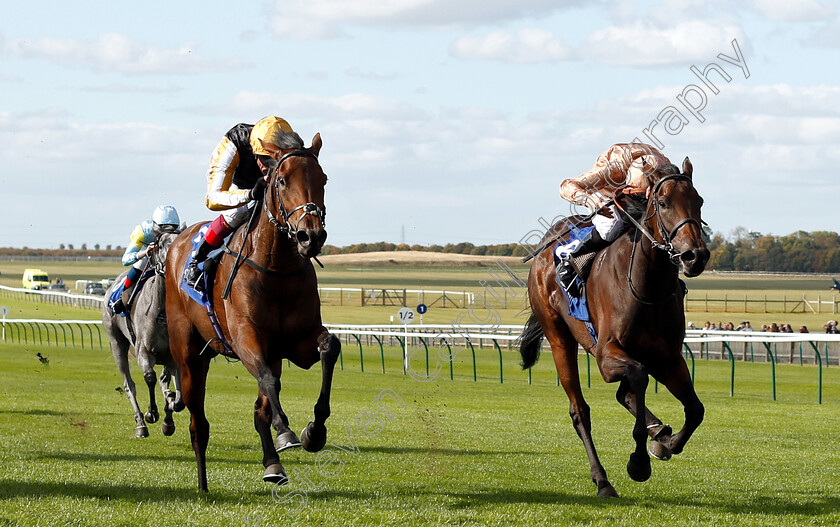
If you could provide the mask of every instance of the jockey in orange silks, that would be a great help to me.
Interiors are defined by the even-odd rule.
[[[573,281],[575,273],[571,263],[572,257],[579,256],[600,250],[616,239],[624,231],[625,225],[622,213],[613,201],[616,195],[621,192],[644,192],[647,198],[649,193],[648,176],[658,169],[670,163],[669,159],[653,146],[641,143],[622,143],[613,145],[600,154],[592,168],[578,177],[564,180],[560,185],[560,196],[573,204],[586,206],[595,214],[592,219],[594,227],[589,234],[561,263],[562,267],[559,272],[559,279],[567,290]]]

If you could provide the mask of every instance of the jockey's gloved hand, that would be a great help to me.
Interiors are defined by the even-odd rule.
[[[256,182],[254,186],[249,193],[249,199],[253,200],[257,200],[262,198],[265,192],[266,187],[267,183],[264,178],[259,178]]]

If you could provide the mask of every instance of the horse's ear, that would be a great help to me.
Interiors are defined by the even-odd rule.
[[[322,146],[322,142],[321,138],[320,133],[316,133],[313,138],[312,143],[309,149],[316,157],[319,155],[320,150]]]
[[[692,178],[693,172],[693,166],[688,157],[686,157],[683,162],[682,167],[682,173],[690,178]]]

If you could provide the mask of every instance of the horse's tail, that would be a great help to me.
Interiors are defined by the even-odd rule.
[[[522,334],[520,335],[519,340],[520,347],[519,350],[522,357],[522,363],[520,364],[523,370],[531,367],[537,362],[540,352],[541,344],[544,334],[536,315],[532,313],[526,324]]]

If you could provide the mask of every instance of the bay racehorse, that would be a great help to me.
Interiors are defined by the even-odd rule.
[[[308,149],[301,142],[288,149],[263,142],[275,161],[263,200],[256,203],[254,221],[242,225],[233,235],[229,251],[221,257],[216,274],[218,278],[208,291],[224,338],[249,372],[256,378],[259,391],[254,410],[254,423],[263,448],[264,481],[283,484],[287,479],[277,451],[301,445],[308,451],[317,452],[325,446],[327,433],[325,422],[330,413],[329,400],[334,367],[340,351],[340,341],[322,326],[316,274],[310,260],[318,255],[326,239],[324,189],[327,179],[318,161],[322,140],[317,133]],[[205,414],[205,385],[211,358],[225,349],[219,345],[205,307],[192,300],[180,286],[193,243],[201,225],[193,225],[173,243],[167,263],[167,314],[172,352],[182,374],[182,390],[185,403],[191,414],[190,435],[196,458],[199,490],[207,491],[206,454],[209,437],[209,424]],[[280,404],[281,372],[284,358],[306,370],[320,360],[322,371],[321,391],[315,406],[315,419],[302,430],[300,441],[289,427],[289,421]],[[238,267],[228,295],[224,296],[225,282],[233,267]],[[272,439],[271,426],[278,432],[276,446]]]
[[[636,443],[627,465],[628,474],[636,481],[646,481],[651,475],[650,457],[646,448],[647,438],[651,438],[650,453],[663,460],[681,452],[689,438],[703,420],[704,408],[695,392],[681,349],[685,333],[684,294],[679,277],[679,268],[688,277],[698,276],[704,269],[710,254],[702,236],[701,217],[702,199],[693,186],[691,162],[686,157],[681,171],[674,165],[667,165],[649,175],[650,199],[641,206],[646,210],[637,228],[632,228],[596,256],[585,288],[591,321],[597,333],[597,344],[583,323],[568,314],[568,301],[555,281],[553,244],[541,251],[532,264],[528,285],[532,314],[522,334],[520,348],[524,368],[530,368],[537,361],[543,336],[548,339],[559,378],[570,401],[570,417],[588,456],[593,480],[600,496],[617,496],[598,457],[592,438],[589,408],[583,397],[578,370],[578,344],[595,357],[603,379],[608,383],[619,382],[616,398],[635,418],[632,435]],[[650,375],[663,384],[684,406],[685,419],[683,428],[676,434],[645,407],[645,394]],[[559,223],[543,240],[571,225],[568,219]]]
[[[165,261],[168,250],[177,234],[161,233],[158,238],[155,251],[150,251],[148,258],[148,269],[152,271],[151,277],[141,279],[144,283],[135,285],[135,292],[128,308],[129,312],[126,317],[114,314],[105,301],[103,305],[103,326],[109,338],[115,362],[123,378],[123,389],[133,408],[136,424],[135,437],[147,437],[149,433],[146,423],[158,422],[159,414],[155,394],[156,386],[159,382],[164,398],[165,415],[162,425],[162,433],[168,436],[174,433],[176,427],[171,412],[183,410],[178,369],[171,357],[165,313]],[[129,369],[128,353],[131,346],[135,348],[135,353],[149,391],[149,406],[147,412],[142,413],[136,398],[136,388]],[[106,292],[105,299],[109,298],[111,292],[125,280],[127,272],[123,272]],[[160,377],[156,377],[155,364],[163,365]],[[173,379],[176,387],[174,391],[170,389],[170,383]]]

